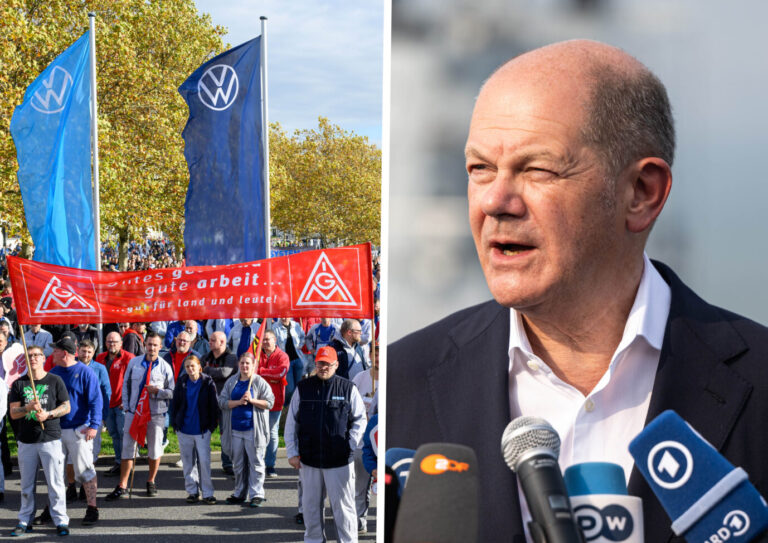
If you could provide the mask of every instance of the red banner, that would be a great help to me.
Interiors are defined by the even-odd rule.
[[[267,317],[336,317],[369,318],[373,315],[372,264],[370,243],[353,246],[311,251],[235,265],[170,268],[129,272],[96,272],[36,262],[12,256],[8,257],[9,272],[19,324],[45,324],[131,322],[166,320]]]

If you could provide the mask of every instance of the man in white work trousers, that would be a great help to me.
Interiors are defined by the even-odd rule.
[[[366,422],[364,403],[356,387],[348,380],[335,375],[338,364],[336,352],[331,346],[319,348],[315,359],[316,375],[300,381],[292,398],[285,426],[285,438],[288,460],[291,466],[300,470],[305,531],[304,538],[305,543],[321,543],[325,541],[323,517],[323,488],[327,493],[331,505],[340,543],[358,542],[356,520],[354,467],[353,463],[354,453],[362,438]]]

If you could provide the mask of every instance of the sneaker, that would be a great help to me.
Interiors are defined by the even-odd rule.
[[[279,477],[278,476],[278,475],[275,468],[273,467],[269,467],[267,468],[266,469],[266,477],[273,478]]]
[[[264,501],[266,501],[265,498],[259,497],[255,497],[250,500],[250,507],[260,507],[262,506]]]
[[[234,476],[234,472],[232,467],[230,466],[225,466],[227,467],[223,467],[222,469],[224,473],[230,476]]]
[[[245,498],[236,496],[233,494],[234,495],[230,495],[226,500],[226,503],[231,504],[241,504],[245,502]]]
[[[68,525],[64,524],[57,526],[56,531],[57,529],[57,535],[60,536],[68,536],[70,533]]]
[[[203,503],[204,503],[208,505],[215,505],[217,502],[215,496],[210,496],[202,499]]]
[[[358,519],[358,534],[363,534],[367,533],[367,524],[365,520],[363,519]]]
[[[173,465],[177,468],[183,468],[183,463],[181,459],[180,459]]]
[[[186,499],[187,504],[188,503],[196,503],[200,501],[200,497],[199,493],[195,493],[197,494],[189,494]]]
[[[153,497],[157,495],[157,493],[158,493],[156,484],[154,482],[150,482],[148,481],[146,485],[147,490],[147,494],[149,497]]]
[[[297,525],[304,525],[304,520],[303,513],[297,513],[299,514],[295,515],[295,521]]]
[[[80,489],[78,497],[79,500],[85,501],[86,499],[86,494],[83,486],[81,486]]]
[[[99,515],[98,508],[93,506],[87,506],[86,512],[82,522],[82,525],[86,526],[90,526],[96,523],[99,519]]]
[[[72,483],[68,485],[66,492],[66,503],[68,504],[77,500],[78,496],[77,489],[75,483]]]
[[[45,507],[40,515],[34,518],[32,524],[37,526],[46,524],[52,522],[52,518],[50,514],[49,507],[45,505]]]
[[[104,475],[109,476],[115,476],[120,474],[120,464],[113,464],[113,466],[108,469],[104,471]]]
[[[114,490],[105,497],[105,501],[114,501],[124,497],[128,493],[127,489],[117,486]]]
[[[33,530],[32,526],[27,525],[20,523],[10,532],[10,536],[15,537],[21,536],[26,533],[32,532]]]

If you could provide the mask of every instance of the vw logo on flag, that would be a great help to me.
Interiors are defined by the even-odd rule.
[[[231,66],[223,64],[217,64],[207,69],[203,74],[198,82],[198,95],[202,103],[207,107],[216,111],[221,111],[230,107],[234,102],[237,97],[239,88],[239,83],[237,75],[235,71]]]
[[[52,114],[60,112],[64,107],[67,95],[73,84],[73,78],[67,70],[59,66],[54,66],[48,77],[42,80],[42,87],[35,92],[30,102],[33,108],[38,111],[45,114]]]

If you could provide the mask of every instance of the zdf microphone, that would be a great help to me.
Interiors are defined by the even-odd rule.
[[[605,462],[589,462],[572,465],[565,470],[564,478],[575,517],[587,543],[644,543],[642,500],[638,497],[628,495],[623,468],[616,464]]]
[[[478,531],[478,479],[476,455],[472,449],[462,445],[443,443],[430,443],[418,448],[411,464],[406,487],[403,492],[397,517],[393,542],[398,543],[473,543],[477,541]]]
[[[718,542],[741,543],[752,541],[768,529],[768,508],[742,468],[736,468],[673,411],[668,409],[651,422],[628,446],[637,467],[672,520],[672,530],[677,535],[681,535],[690,543],[714,543]]]
[[[560,439],[557,433],[547,421],[538,417],[522,416],[510,422],[503,433],[501,441],[502,454],[509,467],[516,473],[532,517],[529,526],[531,536],[536,543],[582,543],[583,539],[571,510],[571,506],[558,462]]]

